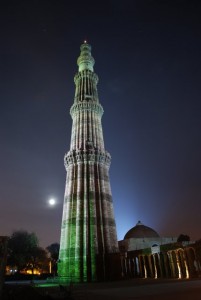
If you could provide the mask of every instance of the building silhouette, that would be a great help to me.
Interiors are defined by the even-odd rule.
[[[91,54],[91,47],[86,41],[80,47],[81,53],[77,60],[78,72],[74,77],[75,87],[75,93],[74,102],[70,110],[70,113],[73,121],[70,148],[69,152],[65,155],[64,162],[67,173],[61,230],[60,249],[58,264],[58,273],[60,280],[81,282],[101,280],[113,277],[114,270],[113,263],[118,257],[118,247],[117,238],[109,176],[109,170],[111,159],[110,155],[105,149],[101,121],[103,113],[103,109],[99,101],[97,89],[98,77],[94,72],[93,68],[95,61]]]

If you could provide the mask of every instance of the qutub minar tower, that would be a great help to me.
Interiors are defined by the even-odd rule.
[[[109,176],[109,169],[111,160],[111,156],[105,149],[101,122],[101,118],[103,114],[103,108],[99,102],[97,89],[98,77],[94,72],[93,66],[95,62],[91,54],[91,47],[86,41],[80,46],[81,52],[77,60],[78,68],[78,72],[74,78],[76,88],[74,102],[70,110],[70,113],[73,121],[70,150],[64,157],[64,162],[67,173],[61,230],[60,249],[58,264],[58,275],[61,280],[82,282],[99,280],[111,278],[115,267],[115,261],[118,255],[118,247],[117,238]]]

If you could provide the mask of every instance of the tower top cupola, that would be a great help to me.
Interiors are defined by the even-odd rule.
[[[80,72],[84,70],[89,70],[93,72],[93,67],[95,63],[95,61],[91,54],[91,46],[86,42],[88,41],[84,41],[84,42],[80,47],[81,52],[80,55],[77,60],[77,64],[79,68],[79,72]]]

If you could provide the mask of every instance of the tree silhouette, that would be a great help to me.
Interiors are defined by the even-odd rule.
[[[46,251],[42,248],[39,247],[38,243],[38,239],[35,233],[29,233],[26,231],[21,230],[19,231],[14,231],[10,238],[8,242],[8,265],[17,267],[18,272],[27,267],[29,267],[33,270],[34,268],[38,266],[39,263],[44,262],[47,257]]]
[[[52,265],[52,270],[55,275],[57,272],[57,263],[59,254],[59,250],[60,246],[59,243],[53,243],[46,248],[48,251],[49,252]]]
[[[188,241],[189,242],[190,241],[190,237],[189,236],[184,234],[180,234],[177,240],[177,242],[181,242]]]

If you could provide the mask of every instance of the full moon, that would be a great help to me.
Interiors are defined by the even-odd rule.
[[[54,206],[56,203],[55,199],[51,198],[51,200],[50,198],[48,202],[50,206]]]

